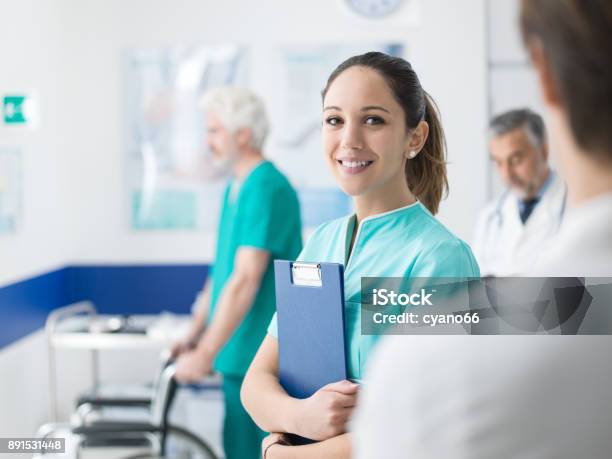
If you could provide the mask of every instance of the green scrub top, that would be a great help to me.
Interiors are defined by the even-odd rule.
[[[345,317],[348,377],[358,380],[362,378],[368,357],[380,336],[361,335],[360,299],[362,277],[479,277],[478,265],[468,245],[454,235],[433,216],[421,203],[417,202],[412,205],[365,218],[359,226],[350,258],[348,252],[356,221],[355,214],[322,225],[312,234],[298,258],[299,261],[340,263],[344,265]],[[277,338],[276,314],[267,331]]]
[[[238,188],[236,183],[230,182],[225,190],[219,226],[215,261],[212,271],[212,290],[210,308],[211,317],[213,319],[218,300],[226,283],[233,271],[236,253],[239,247],[253,247],[270,252],[270,261],[252,306],[242,322],[214,360],[214,368],[224,374],[240,376],[244,375],[265,335],[267,327],[275,310],[275,302],[273,260],[277,258],[284,259],[294,259],[302,248],[300,211],[297,194],[283,174],[270,161],[263,161],[254,168]]]

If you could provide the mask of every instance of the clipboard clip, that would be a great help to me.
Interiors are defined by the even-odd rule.
[[[292,265],[292,280],[295,285],[322,287],[321,271],[320,264],[316,263],[294,262]]]

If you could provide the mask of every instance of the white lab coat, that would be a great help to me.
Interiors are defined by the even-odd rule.
[[[384,337],[368,364],[368,370],[353,420],[353,454],[356,459],[455,458],[485,459],[498,458],[543,459],[606,459],[612,456],[612,396],[609,385],[612,380],[611,336],[416,336],[398,335]]]
[[[552,180],[541,199],[534,209],[525,225],[521,223],[517,198],[508,192],[486,206],[478,218],[472,248],[480,267],[481,275],[507,276],[520,274],[531,268],[548,243],[558,230],[564,213],[566,194],[565,183],[554,173]]]
[[[386,459],[456,457],[479,459],[498,457],[552,459],[609,458],[612,450],[612,395],[609,388],[612,378],[612,335],[560,336],[385,336],[369,362],[365,385],[353,421],[354,454],[357,459],[379,457]],[[612,193],[608,193],[568,210],[561,227],[537,265],[519,274],[541,276],[612,277]]]
[[[593,277],[612,277],[612,192],[591,199],[577,207],[568,210],[560,230],[538,262],[528,273],[532,275],[550,276]]]

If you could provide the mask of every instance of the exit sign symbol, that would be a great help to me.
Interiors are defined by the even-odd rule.
[[[26,124],[28,120],[26,116],[26,109],[25,109],[27,98],[26,96],[9,95],[3,97],[3,110],[4,122],[7,124]]]

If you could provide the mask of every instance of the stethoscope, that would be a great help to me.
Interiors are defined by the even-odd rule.
[[[496,222],[498,230],[502,228],[503,222],[503,215],[502,208],[506,201],[511,195],[510,191],[506,191],[500,196],[493,212],[489,218],[488,223],[488,228]],[[557,231],[560,226],[564,216],[566,207],[567,197],[567,188],[565,186],[563,196],[562,203],[557,220]]]

